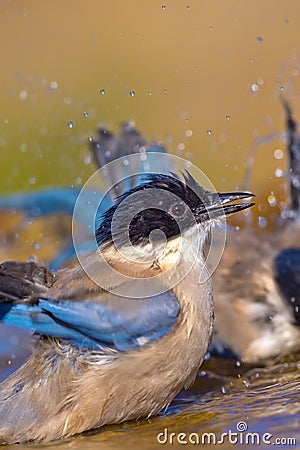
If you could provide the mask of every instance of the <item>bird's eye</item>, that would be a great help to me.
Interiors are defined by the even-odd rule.
[[[184,215],[186,211],[186,207],[184,203],[177,203],[173,205],[172,205],[170,209],[170,214],[175,217],[179,218],[183,216]]]

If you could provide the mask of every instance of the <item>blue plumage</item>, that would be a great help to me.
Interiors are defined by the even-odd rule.
[[[106,292],[97,303],[77,300],[76,301],[66,300],[39,299],[37,304],[17,304],[13,305],[1,304],[0,309],[3,323],[27,329],[42,336],[50,336],[69,340],[77,345],[92,348],[104,347],[108,346],[119,351],[127,351],[162,337],[171,330],[177,319],[179,311],[179,303],[170,290],[169,292],[163,294],[143,299],[118,298]]]
[[[0,197],[0,210],[15,210],[23,212],[29,217],[38,217],[61,213],[72,215],[75,203],[79,193],[80,189],[62,188],[48,188],[37,191],[25,193],[19,193]]]

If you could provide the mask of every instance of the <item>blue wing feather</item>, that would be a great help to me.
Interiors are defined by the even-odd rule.
[[[40,299],[37,305],[23,304],[15,304],[7,311],[3,312],[2,323],[28,329],[39,335],[56,337],[68,340],[80,346],[86,346],[91,348],[107,346],[114,348],[119,351],[126,351],[140,346],[147,342],[159,339],[169,332],[175,324],[179,313],[179,303],[171,291],[149,298],[137,299],[119,298],[108,295],[100,302],[95,302],[62,300]]]

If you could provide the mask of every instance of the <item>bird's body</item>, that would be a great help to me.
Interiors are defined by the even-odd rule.
[[[213,304],[211,280],[208,276],[202,277],[207,272],[204,256],[204,251],[214,219],[250,207],[250,203],[229,203],[246,198],[251,194],[237,192],[218,195],[205,190],[187,172],[182,182],[176,175],[150,174],[144,182],[124,193],[104,215],[103,220],[96,232],[96,237],[99,248],[74,266],[51,273],[30,263],[4,263],[0,269],[1,283],[0,320],[4,323],[32,330],[37,337],[32,355],[24,365],[0,385],[0,442],[48,441],[73,435],[89,429],[155,414],[167,406],[178,392],[192,383],[203,360],[211,339],[213,323]],[[116,216],[119,226],[114,230]],[[132,216],[133,205],[138,207]],[[159,235],[153,236],[158,229]]]
[[[179,312],[175,327],[165,336],[139,348],[123,353],[110,348],[104,348],[100,350],[82,348],[55,338],[40,339],[36,342],[33,354],[26,364],[1,385],[0,400],[0,436],[4,442],[14,442],[32,440],[52,440],[67,436],[104,425],[156,414],[167,405],[181,389],[191,384],[205,355],[212,331],[213,317],[213,308],[210,279],[199,295],[198,285],[199,271],[203,266],[203,261],[198,260],[194,265],[188,276],[174,290],[175,297],[179,299]],[[65,290],[72,292],[73,287],[77,291],[79,285],[91,283],[84,272],[73,282],[69,280],[69,273],[66,280],[63,272],[45,294],[53,297],[62,288],[55,286],[67,283]],[[97,301],[97,293],[88,288],[90,301]],[[191,284],[196,287],[191,290]],[[186,260],[183,264],[191,263]],[[110,301],[114,300],[112,295]]]

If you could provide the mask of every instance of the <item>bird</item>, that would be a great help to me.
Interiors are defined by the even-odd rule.
[[[282,103],[286,116],[287,153],[289,169],[288,173],[290,205],[274,232],[262,235],[248,225],[238,231],[227,226],[227,241],[224,254],[217,269],[213,274],[215,307],[216,315],[212,344],[209,350],[212,355],[232,357],[246,363],[262,366],[272,364],[282,358],[300,350],[300,341],[299,312],[300,303],[298,266],[300,247],[299,230],[300,226],[299,209],[299,184],[300,170],[299,166],[300,140],[290,104],[282,98]],[[154,152],[168,153],[166,148],[156,144],[148,144],[142,135],[130,122],[120,127],[120,135],[117,136],[104,127],[99,128],[97,138],[90,141],[92,156],[98,168],[112,161],[119,156],[125,157],[133,153]],[[58,205],[59,211],[72,213],[78,193],[70,195],[69,189],[59,190],[38,190],[33,199],[32,194],[24,194],[0,198],[0,208],[11,208],[24,211],[31,216],[35,213],[44,214],[55,211]],[[72,242],[49,265],[53,268],[60,267],[74,258],[74,248]],[[89,222],[87,211],[85,207],[81,215],[77,216],[81,224],[85,228],[87,240],[81,250],[89,247],[92,237],[87,226]],[[124,185],[119,185],[112,193],[114,197],[124,192]],[[111,185],[119,176],[113,172],[107,184]],[[163,170],[167,173],[175,169],[167,163]],[[128,190],[134,183],[132,178],[127,185]],[[142,173],[145,169],[141,161],[139,169]],[[57,202],[57,195],[67,203]],[[111,202],[106,199],[105,207],[111,206]]]
[[[181,174],[148,173],[142,176],[137,185],[130,177],[126,190],[115,196],[113,205],[102,214],[95,231],[97,249],[72,266],[54,272],[33,262],[3,262],[0,266],[0,322],[29,330],[34,334],[34,346],[31,356],[18,370],[0,384],[0,443],[46,442],[67,437],[102,426],[154,415],[166,408],[178,392],[192,383],[204,358],[211,339],[214,316],[212,285],[206,266],[204,253],[210,239],[211,228],[223,217],[246,209],[253,205],[250,192],[237,192],[218,193],[205,190],[188,171]],[[156,156],[158,164],[161,156],[159,151]],[[118,184],[114,192],[121,192]]]
[[[222,259],[213,276],[214,282],[215,312],[216,316],[214,334],[210,353],[217,355],[228,355],[248,364],[263,366],[273,364],[285,357],[300,350],[300,222],[299,208],[300,188],[300,138],[297,132],[297,124],[293,116],[291,107],[286,99],[281,99],[286,115],[287,154],[288,158],[289,209],[285,211],[275,230],[262,235],[248,225],[238,231],[228,229],[226,245]]]

